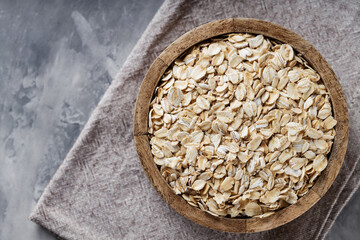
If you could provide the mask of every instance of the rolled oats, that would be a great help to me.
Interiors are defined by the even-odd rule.
[[[162,175],[176,193],[180,195],[191,205],[216,216],[227,216],[234,217],[243,216],[264,218],[271,215],[277,210],[296,203],[299,198],[307,193],[316,179],[328,164],[327,156],[330,151],[335,134],[334,128],[337,122],[332,115],[332,110],[329,95],[319,76],[290,45],[276,43],[260,35],[242,34],[231,34],[227,36],[196,45],[174,63],[162,77],[150,106],[148,128],[151,151]]]

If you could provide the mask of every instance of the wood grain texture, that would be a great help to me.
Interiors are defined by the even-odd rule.
[[[165,62],[158,57],[150,67],[147,73],[144,78],[139,91],[134,114],[134,136],[147,134],[149,109],[150,102],[156,87],[161,77],[168,67],[168,65],[164,63]]]
[[[311,44],[295,33],[281,26],[261,20],[235,18],[237,19],[228,19],[211,22],[194,29],[185,34],[172,43],[155,61],[148,71],[140,88],[135,108],[134,123],[134,131],[135,143],[139,158],[146,174],[157,191],[170,206],[180,214],[197,223],[213,229],[230,232],[258,232],[276,228],[293,220],[309,210],[327,191],[334,181],[340,169],[344,159],[347,147],[348,139],[349,120],[346,100],[340,84],[332,69],[321,55]],[[262,35],[289,44],[307,60],[320,75],[325,85],[329,91],[335,118],[338,122],[333,146],[329,157],[328,166],[318,179],[311,190],[295,204],[287,207],[266,218],[233,219],[224,217],[216,217],[204,212],[197,208],[191,206],[181,197],[176,195],[161,175],[153,159],[147,134],[147,122],[150,102],[159,79],[171,63],[193,45],[210,38],[232,32],[244,32]]]

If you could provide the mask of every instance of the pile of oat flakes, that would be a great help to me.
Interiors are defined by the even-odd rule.
[[[332,116],[332,111],[329,95],[319,76],[300,55],[296,54],[290,45],[277,43],[260,35],[242,34],[232,34],[196,45],[182,57],[177,59],[161,79],[151,103],[149,115],[149,135],[152,153],[162,175],[176,193],[182,196],[188,203],[216,216],[236,216],[263,217],[272,214],[276,210],[297,202],[298,198],[306,194],[318,176],[327,167],[327,155],[330,151],[335,133],[334,127],[337,122]]]

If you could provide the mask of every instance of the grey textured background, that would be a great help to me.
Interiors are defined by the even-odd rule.
[[[162,2],[158,0],[130,1],[51,1],[30,0],[26,1],[0,1],[0,213],[0,239],[53,239],[53,237],[27,219],[28,215],[55,171],[76,139],[88,118],[131,50]],[[327,239],[357,239],[360,233],[360,192],[358,191],[342,212],[329,234]],[[351,3],[357,7],[355,19],[359,20],[359,4]],[[329,12],[330,16],[341,18],[336,12]],[[359,54],[354,54],[354,58],[359,62]],[[331,60],[336,61],[334,56],[328,56]],[[322,47],[335,47],[330,44]],[[333,36],[330,31],[327,37]],[[289,23],[290,27],[297,23]],[[317,47],[317,43],[311,42]]]
[[[78,1],[0,0],[0,236],[0,240],[45,239],[55,239],[27,218],[50,179],[67,154],[93,110],[162,2],[158,0],[129,1],[92,1],[86,0]]]

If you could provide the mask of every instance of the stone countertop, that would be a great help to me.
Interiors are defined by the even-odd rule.
[[[76,139],[88,118],[151,19],[161,4],[162,0],[151,0],[133,1],[129,0],[93,1],[48,1],[34,0],[20,1],[2,0],[0,6],[0,150],[0,239],[55,239],[52,235],[28,220],[28,216],[44,189]],[[343,239],[355,239],[360,233],[360,191],[358,191],[344,209],[326,238],[330,240]]]

